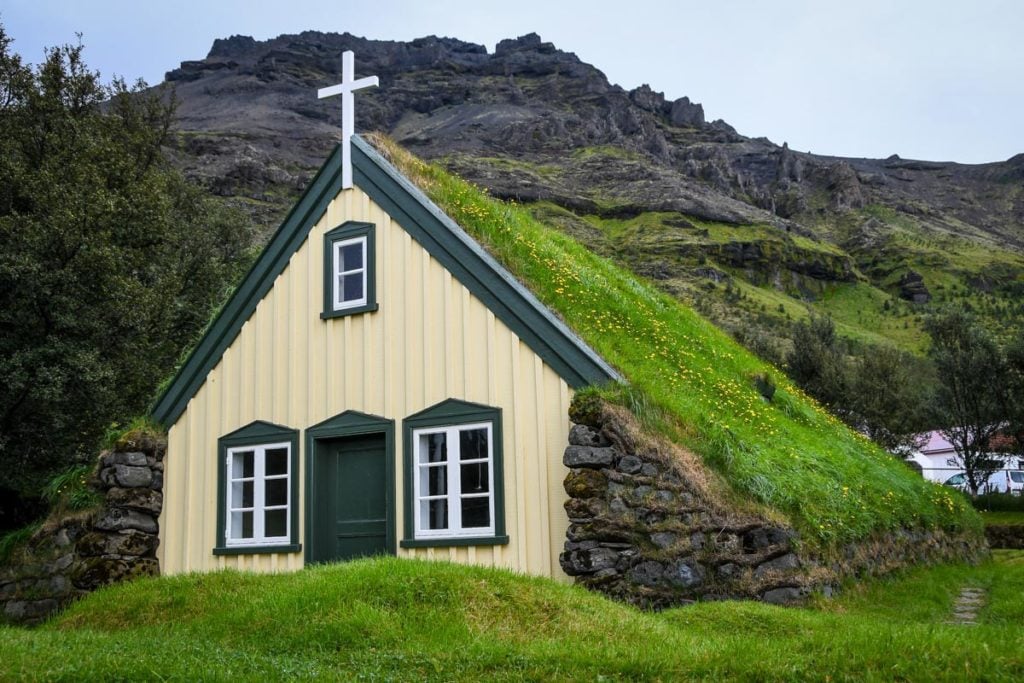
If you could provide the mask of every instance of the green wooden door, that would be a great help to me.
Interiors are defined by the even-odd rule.
[[[316,562],[327,562],[388,553],[387,532],[387,490],[385,438],[383,434],[317,441],[316,454],[315,508],[312,513],[314,539],[312,560]]]

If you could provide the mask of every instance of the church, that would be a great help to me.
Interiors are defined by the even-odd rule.
[[[558,559],[567,527],[562,456],[569,435],[569,399],[581,387],[620,380],[619,375],[366,141],[353,134],[353,90],[378,84],[374,77],[355,80],[352,53],[344,53],[342,83],[320,91],[320,96],[342,95],[342,139],[158,401],[153,414],[168,430],[158,557],[163,574],[231,568],[258,571],[293,571],[309,563],[330,562],[377,554],[451,560],[564,578]]]

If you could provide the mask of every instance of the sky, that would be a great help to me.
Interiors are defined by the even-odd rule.
[[[671,100],[685,95],[703,104],[707,120],[724,119],[744,135],[767,138],[796,150],[839,156],[908,158],[975,163],[1004,160],[1024,150],[1024,0],[686,0],[670,1],[484,0],[357,0],[266,2],[259,0],[177,0],[173,3],[114,0],[3,0],[0,21],[14,40],[13,50],[31,63],[40,62],[44,48],[74,41],[81,32],[87,63],[106,78],[114,74],[155,84],[182,61],[204,58],[214,39],[239,34],[261,39],[308,30],[345,32],[376,39],[405,40],[432,34],[483,44],[491,51],[499,40],[533,32],[603,71],[610,81],[630,90],[645,82]]]

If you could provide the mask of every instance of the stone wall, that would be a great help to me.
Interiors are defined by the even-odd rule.
[[[988,542],[992,548],[1003,549],[1024,549],[1024,525],[1016,524],[991,524],[986,525],[985,532]]]
[[[816,589],[829,596],[838,582],[849,575],[880,574],[915,562],[978,557],[985,552],[984,539],[972,535],[951,536],[939,531],[903,531],[842,548],[835,557],[821,558],[802,552],[797,533],[789,526],[773,521],[769,513],[748,502],[736,500],[692,453],[643,432],[631,414],[611,405],[572,412],[575,422],[563,460],[570,471],[563,484],[570,497],[565,506],[571,522],[560,560],[563,570],[579,584],[641,607],[662,608],[700,599],[742,598],[777,603],[797,603]]]
[[[0,568],[0,612],[5,620],[25,624],[39,623],[77,598],[100,587],[138,576],[159,574],[156,550],[159,542],[157,521],[162,505],[163,459],[166,445],[160,440],[146,435],[121,440],[118,449],[100,454],[92,484],[104,494],[104,502],[98,509],[51,517],[6,566]]]

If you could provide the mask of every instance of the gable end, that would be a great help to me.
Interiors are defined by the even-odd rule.
[[[354,183],[399,223],[429,253],[551,367],[573,388],[620,379],[619,375],[479,245],[363,140],[356,136],[352,140]],[[167,428],[175,423],[262,300],[342,188],[340,146],[337,146],[269,242],[243,280],[211,324],[152,408],[152,416]]]

